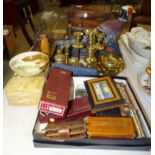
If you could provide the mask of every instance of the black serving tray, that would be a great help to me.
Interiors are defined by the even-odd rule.
[[[100,149],[108,149],[135,150],[150,150],[151,146],[151,129],[150,124],[146,117],[145,118],[145,113],[142,108],[140,103],[134,91],[131,86],[131,85],[126,77],[114,77],[112,78],[116,81],[121,81],[125,83],[127,85],[128,89],[128,90],[134,101],[135,104],[136,102],[136,107],[137,107],[139,111],[140,121],[142,124],[143,128],[145,128],[145,133],[146,137],[142,138],[130,139],[92,139],[88,138],[77,140],[66,142],[54,141],[41,138],[43,137],[37,132],[36,131],[36,127],[38,123],[38,117],[37,117],[33,130],[33,139],[34,147],[43,147],[54,148],[58,147],[67,148],[78,148]],[[80,80],[81,77],[75,77],[78,78]],[[98,115],[101,116],[102,112]]]

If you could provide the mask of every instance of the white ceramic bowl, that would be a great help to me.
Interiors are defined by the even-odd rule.
[[[143,28],[141,27],[135,27],[131,29],[131,34],[132,34],[136,37],[143,39],[147,39],[150,38],[151,33]]]
[[[43,71],[47,66],[49,61],[49,57],[45,54],[37,51],[27,51],[29,52],[25,52],[17,55],[12,58],[9,63],[10,68],[16,73],[21,76],[25,76],[28,77],[37,75]]]
[[[133,51],[129,44],[128,34],[130,33],[128,33],[126,34],[121,35],[121,39],[123,42],[127,50],[126,50],[129,54],[131,56],[131,60],[134,62],[138,62],[136,63],[139,64],[143,66],[144,64],[145,66],[149,64],[149,59],[140,55]]]
[[[132,37],[129,37],[129,44],[133,51],[139,55],[145,57],[146,58],[150,58],[151,56],[151,46],[148,42],[141,40],[136,39]]]
[[[129,44],[133,51],[139,55],[144,57],[146,58],[150,58],[151,56],[151,39],[150,32],[147,31],[142,28],[138,27],[137,28],[133,28],[129,34],[128,35]]]

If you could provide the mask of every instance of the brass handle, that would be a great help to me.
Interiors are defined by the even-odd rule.
[[[145,137],[145,135],[143,131],[142,127],[139,120],[137,112],[135,110],[131,110],[132,114],[133,112],[133,117],[132,117],[135,124],[135,126],[139,135],[141,138]]]

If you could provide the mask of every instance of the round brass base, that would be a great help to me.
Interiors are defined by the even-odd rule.
[[[84,45],[80,42],[78,43],[74,43],[73,42],[72,47],[75,48],[79,49],[84,47]]]
[[[94,46],[96,50],[103,50],[105,48],[102,44],[98,43],[97,42]]]

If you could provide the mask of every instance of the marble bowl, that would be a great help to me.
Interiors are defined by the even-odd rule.
[[[44,71],[46,68],[48,64],[49,60],[48,54],[47,56],[46,54],[36,51],[27,51],[29,52],[25,52],[17,55],[12,58],[9,63],[10,68],[17,74],[20,76],[28,77],[37,75]]]

